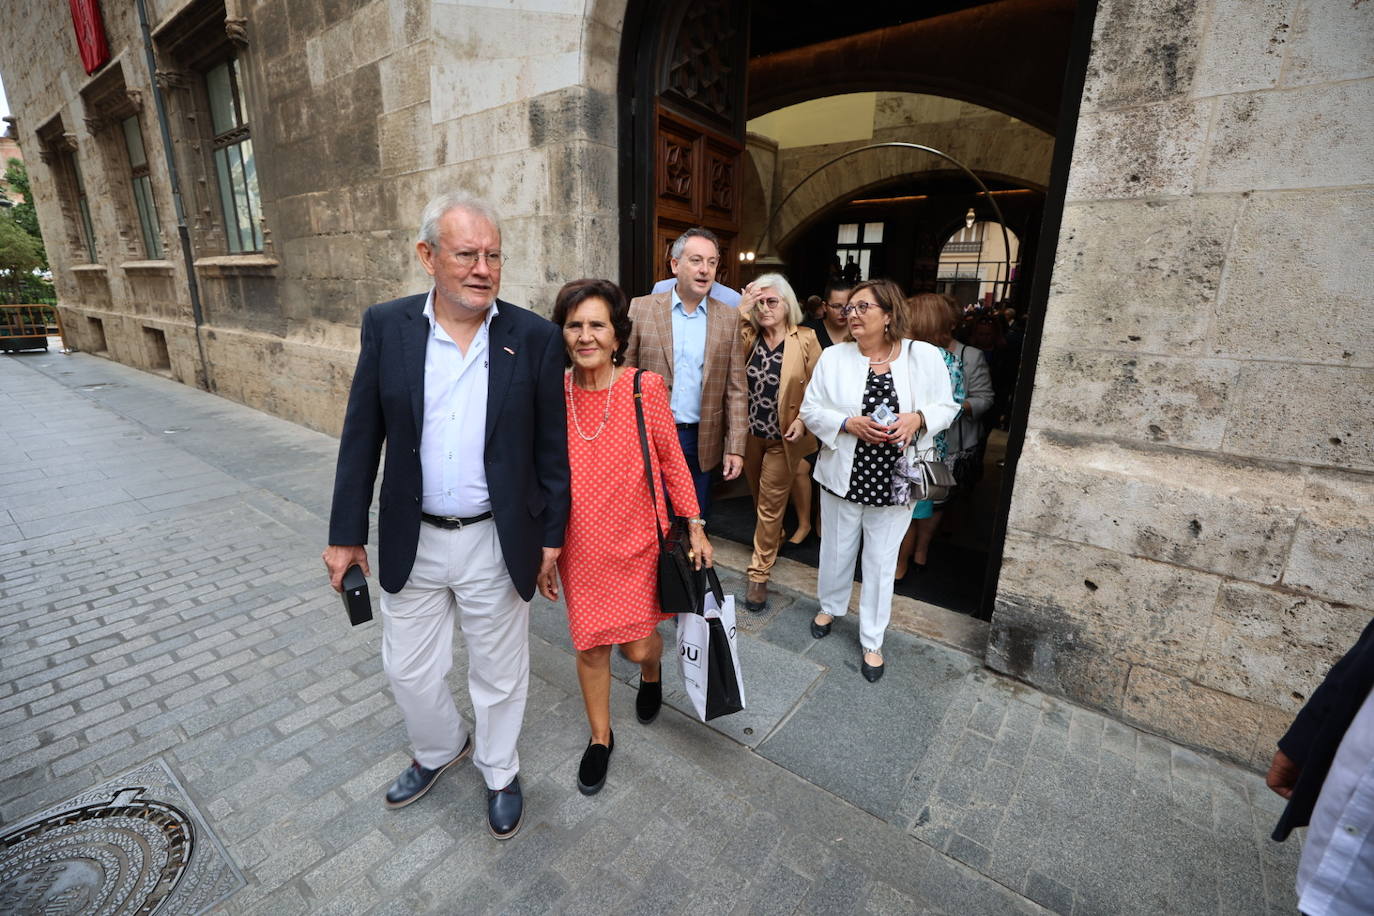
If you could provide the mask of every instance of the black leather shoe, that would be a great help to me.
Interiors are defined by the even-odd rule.
[[[652,682],[646,682],[641,679],[635,703],[637,720],[643,724],[650,724],[657,716],[662,706],[662,687],[660,674],[660,681]]]
[[[833,616],[831,622],[824,624],[817,623],[814,618],[810,623],[810,630],[812,637],[819,640],[830,634],[833,621]]]
[[[523,821],[523,798],[517,774],[505,788],[495,790],[487,789],[488,807],[488,824],[491,834],[499,840],[509,839],[517,833]]]
[[[868,682],[873,683],[881,679],[885,671],[885,664],[877,666],[871,666],[866,661],[861,658],[861,673]]]
[[[600,791],[606,780],[610,756],[614,749],[614,736],[612,731],[609,746],[589,742],[580,763],[577,780],[577,788],[582,794],[590,796]]]
[[[403,771],[387,791],[384,804],[391,809],[403,807],[419,799],[431,788],[443,772],[469,755],[472,749],[472,738],[470,733],[463,747],[455,758],[439,767],[432,769],[426,769],[413,760],[410,767]]]

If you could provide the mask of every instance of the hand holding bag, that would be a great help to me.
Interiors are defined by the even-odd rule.
[[[678,614],[676,641],[680,669],[688,696],[699,719],[703,722],[743,710],[745,705],[733,595],[725,595],[714,569],[706,568],[697,574],[701,580],[702,600],[697,612]]]
[[[642,370],[636,370],[633,380],[633,389],[638,433],[654,517],[654,526],[659,545],[658,568],[658,594],[661,611],[665,613],[694,613],[700,606],[702,596],[695,573],[694,562],[688,555],[690,540],[685,519],[675,514],[665,486],[664,503],[670,531],[665,535],[658,523],[656,490],[643,409],[641,385]]]

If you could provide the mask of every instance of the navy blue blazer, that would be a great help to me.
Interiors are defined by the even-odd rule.
[[[379,498],[378,543],[379,582],[391,594],[403,588],[415,561],[421,520],[422,477],[419,448],[423,425],[425,352],[431,329],[423,311],[427,296],[421,293],[372,306],[363,314],[360,351],[341,435],[329,529],[330,545],[368,544],[368,515],[382,447],[386,443],[386,458]],[[560,328],[530,311],[498,299],[499,310],[489,327],[489,374],[486,425],[485,469],[497,534],[512,581],[525,601],[532,598],[544,547],[562,547],[570,500],[563,383],[565,352]]]
[[[1374,685],[1374,621],[1370,622],[1352,648],[1330,670],[1327,676],[1306,703],[1277,745],[1301,769],[1293,792],[1272,836],[1275,841],[1283,841],[1292,829],[1308,825],[1320,792],[1344,736]]]

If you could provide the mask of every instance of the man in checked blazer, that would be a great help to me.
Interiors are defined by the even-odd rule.
[[[726,481],[740,476],[747,430],[746,357],[740,340],[739,310],[709,296],[719,263],[719,245],[713,233],[703,228],[691,228],[676,240],[671,249],[671,266],[677,282],[669,291],[635,298],[629,307],[633,326],[625,355],[625,363],[662,375],[670,386],[672,407],[683,452],[692,473],[702,517],[708,513],[710,473],[719,464]]]

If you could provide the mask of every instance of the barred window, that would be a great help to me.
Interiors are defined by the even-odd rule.
[[[160,235],[160,226],[153,199],[150,172],[139,122],[136,115],[122,120],[121,125],[131,171],[133,196],[143,243],[148,259],[163,259],[164,253]]]
[[[251,135],[241,93],[238,61],[235,56],[206,71],[205,80],[210,105],[213,136],[213,154],[228,247],[234,253],[262,251],[261,207]]]

